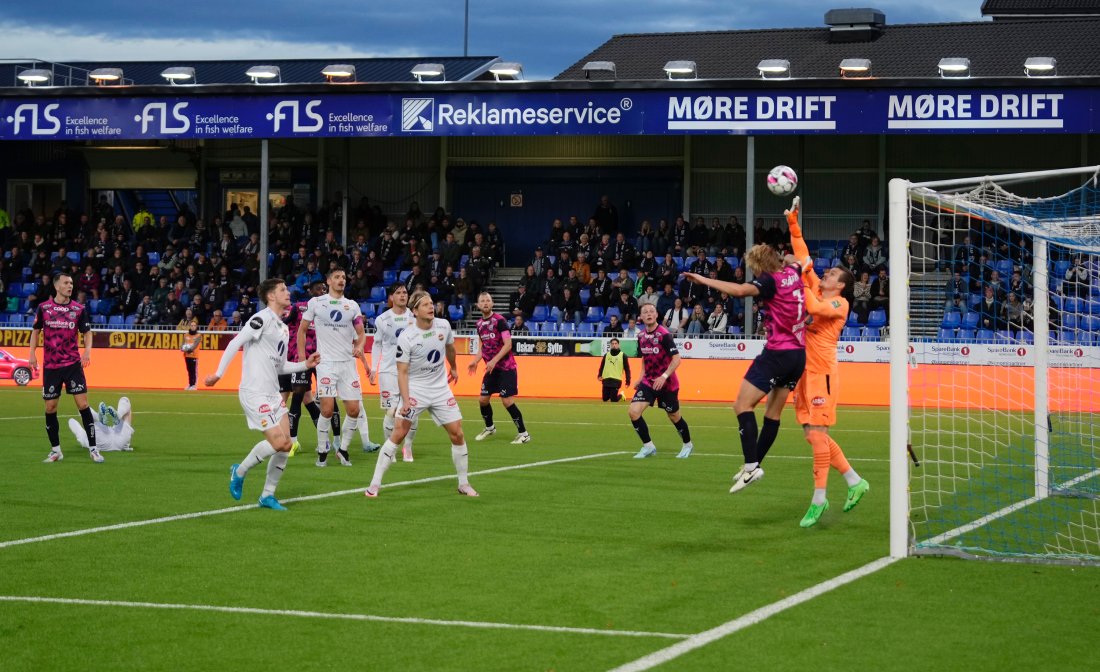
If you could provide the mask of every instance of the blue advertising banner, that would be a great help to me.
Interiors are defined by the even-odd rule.
[[[1095,133],[1100,127],[1100,88],[1045,89],[924,89],[756,91],[646,91],[466,93],[416,94],[354,94],[159,97],[0,98],[0,140],[101,140],[330,137],[753,134],[1040,133]]]

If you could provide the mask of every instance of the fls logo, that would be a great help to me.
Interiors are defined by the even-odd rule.
[[[404,98],[402,102],[402,113],[401,130],[407,132],[429,132],[433,131],[434,107],[434,100],[429,98]]]
[[[13,135],[19,135],[24,124],[29,122],[31,135],[55,135],[60,131],[61,125],[60,120],[52,113],[59,108],[59,103],[45,105],[41,112],[41,119],[50,123],[40,125],[39,104],[24,104],[17,106],[12,115],[6,118],[7,122],[13,124]]]
[[[323,116],[313,110],[322,104],[320,100],[311,100],[304,105],[304,114],[300,114],[299,101],[290,100],[277,103],[273,112],[266,115],[267,120],[274,122],[273,132],[279,132],[283,121],[290,119],[292,132],[316,132],[322,129],[324,121]],[[313,124],[305,125],[300,121],[303,116],[313,121]]]
[[[190,119],[181,112],[190,104],[185,101],[172,105],[171,118],[182,123],[178,125],[169,125],[167,102],[154,102],[145,105],[140,115],[135,115],[134,122],[141,122],[141,133],[146,134],[149,130],[150,124],[154,122],[159,126],[158,133],[166,135],[181,134],[190,130]]]

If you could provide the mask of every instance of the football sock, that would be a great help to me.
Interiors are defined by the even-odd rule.
[[[490,404],[480,405],[480,411],[484,421],[486,428],[493,426],[493,412],[492,408]]]
[[[682,418],[678,422],[673,423],[684,444],[690,443],[691,441],[690,431],[686,420]]]
[[[392,463],[394,463],[397,446],[387,439],[380,450],[370,487],[375,488],[380,487],[384,475]]]
[[[275,449],[266,439],[257,443],[246,457],[240,464],[237,469],[237,477],[244,477],[250,469],[261,463],[265,459],[276,453]]]
[[[774,443],[780,426],[780,419],[772,419],[765,416],[763,420],[763,424],[760,430],[756,448],[758,457],[758,461],[762,462],[765,457]]]
[[[741,445],[744,458],[746,465],[751,465],[754,469],[759,461],[757,455],[757,425],[755,415],[753,411],[748,411],[737,415]]]
[[[132,409],[131,403],[128,397],[121,397],[118,403],[117,410],[118,417],[124,422],[130,422],[130,416]]]
[[[826,435],[826,437],[830,451],[830,465],[843,475],[849,487],[856,485],[862,480],[858,473],[851,467],[840,447],[831,436]]]
[[[395,422],[394,415],[394,409],[388,409],[383,418],[383,428],[384,438],[388,440],[394,429]]]
[[[414,418],[403,442],[403,445],[411,449],[418,426],[419,416]]]
[[[356,431],[358,427],[359,423],[359,416],[353,416],[355,417],[349,415],[346,419],[343,424],[342,430],[346,430],[349,434],[349,435],[353,435]],[[350,444],[350,438],[349,441]]]
[[[812,498],[812,504],[820,506],[825,503],[826,499],[826,488],[815,488]]]
[[[84,448],[89,449],[85,432],[80,422],[73,418],[68,419],[68,426],[76,438],[79,444]],[[59,447],[54,446],[52,450],[60,450]]]
[[[59,450],[60,445],[59,430],[59,424],[56,412],[52,413],[45,413],[46,430],[51,447],[55,450]]]
[[[632,425],[642,442],[647,445],[651,443],[651,438],[647,423],[641,416],[636,420],[631,420]]]
[[[306,409],[315,425],[317,424],[320,413],[320,408],[318,402],[314,400],[304,405],[305,409]]]
[[[362,404],[360,406],[358,418],[358,429],[364,445],[365,446],[371,442],[369,436],[369,424],[368,417]]]
[[[813,472],[815,488],[824,490],[826,488],[830,463],[830,451],[827,435],[820,431],[815,430],[809,432],[806,438],[812,447],[813,457]]]
[[[289,457],[288,452],[276,452],[268,461],[266,481],[262,492],[262,496],[274,495],[277,485],[283,474]]]
[[[506,409],[510,415],[519,432],[522,433],[526,432],[524,421],[521,413],[516,404],[512,404],[511,406],[507,406]]]
[[[293,440],[297,438],[304,396],[304,391],[292,393],[291,400],[291,404],[289,409],[290,425],[290,433]]]
[[[329,450],[329,431],[331,424],[331,418],[327,418],[323,416],[319,416],[317,420],[317,452],[326,454]]]
[[[95,450],[96,446],[96,439],[95,422],[90,408],[85,408],[80,410],[81,420],[88,438],[89,450]],[[56,414],[55,416],[55,427],[56,425]]]
[[[468,485],[468,449],[465,444],[457,445],[451,445],[452,457],[458,477],[459,486]]]
[[[341,413],[339,408],[337,405],[334,409],[331,419],[331,428],[333,436],[338,437],[342,435],[341,418]]]

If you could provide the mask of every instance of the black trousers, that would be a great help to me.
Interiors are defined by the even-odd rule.
[[[618,402],[622,397],[620,393],[621,385],[622,381],[618,379],[613,379],[605,378],[602,382],[602,400],[605,402]]]
[[[188,376],[189,386],[195,386],[197,381],[197,368],[198,358],[185,358],[185,360]]]

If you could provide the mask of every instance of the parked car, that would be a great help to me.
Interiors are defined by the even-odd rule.
[[[0,349],[0,379],[12,379],[20,386],[25,386],[38,377],[38,374],[31,367],[27,360],[17,358],[4,350]]]

